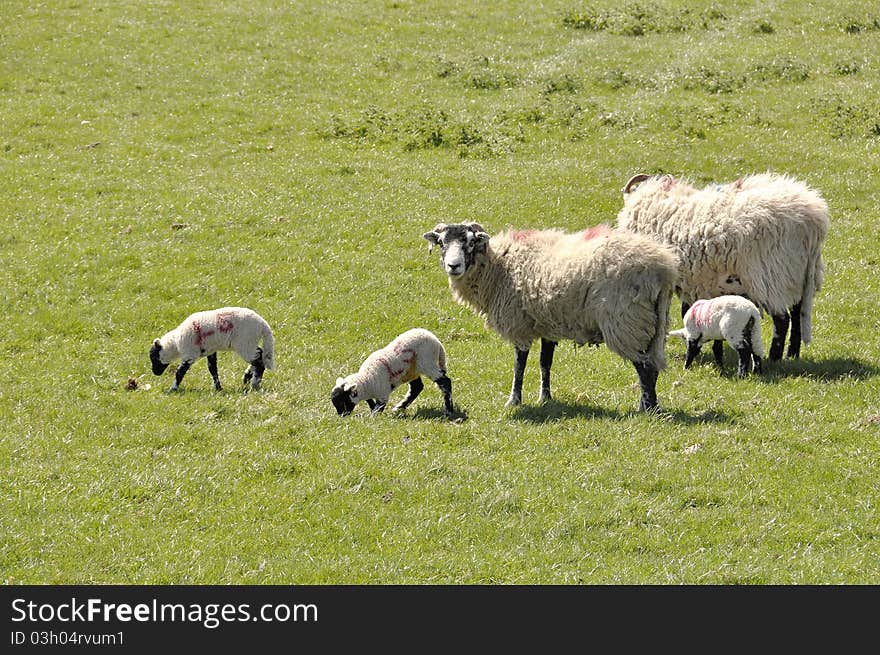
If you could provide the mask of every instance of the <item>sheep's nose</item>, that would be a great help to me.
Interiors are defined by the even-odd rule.
[[[447,266],[447,270],[450,275],[458,275],[462,267],[462,263],[449,263]]]

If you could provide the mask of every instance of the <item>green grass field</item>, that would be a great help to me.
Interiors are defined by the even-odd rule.
[[[350,0],[320,2],[6,1],[0,7],[0,285],[4,307],[0,406],[0,581],[7,583],[252,583],[875,584],[880,582],[880,100],[880,7],[869,1],[680,2],[672,0],[503,2]],[[724,376],[712,366],[710,349],[685,373],[683,342],[668,342],[669,366],[657,383],[664,416],[639,415],[637,377],[631,365],[607,350],[560,344],[554,367],[554,402],[539,407],[536,350],[526,372],[523,407],[506,410],[514,350],[450,297],[446,277],[421,235],[439,222],[477,220],[493,233],[510,226],[579,229],[616,219],[623,183],[636,172],[668,172],[704,184],[769,170],[791,174],[819,189],[831,207],[832,225],[825,248],[826,282],[815,303],[814,339],[798,360],[769,364],[765,376],[738,381],[730,349]],[[432,383],[404,415],[336,417],[328,397],[337,376],[354,372],[367,354],[414,325],[433,330],[447,346],[455,403],[468,419],[458,425],[442,420],[442,397]],[[242,304],[262,314],[275,329],[277,370],[267,372],[261,392],[244,394],[237,385],[245,366],[232,352],[218,356],[224,391],[214,393],[204,360],[192,366],[179,394],[168,394],[173,369],[154,378],[146,355],[151,342],[195,310]]]

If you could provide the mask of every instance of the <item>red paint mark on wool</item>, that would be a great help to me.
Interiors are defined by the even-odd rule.
[[[195,340],[195,345],[200,346],[204,343],[205,339],[215,333],[213,330],[203,331],[201,325],[198,321],[193,321],[192,325],[193,331],[196,337]]]
[[[607,235],[611,232],[611,228],[605,224],[601,224],[596,226],[589,228],[583,231],[582,235],[584,240],[591,240],[591,239]]]
[[[399,343],[392,348],[394,352],[405,366],[401,368],[392,367],[386,357],[380,357],[376,359],[385,367],[388,375],[389,382],[393,383],[401,378],[405,373],[410,375],[415,371],[416,353],[412,348],[402,347]]]
[[[711,300],[698,300],[693,305],[690,310],[694,319],[695,326],[701,328],[708,324],[711,305]]]
[[[520,230],[511,232],[511,238],[515,241],[523,242],[528,240],[535,234],[536,230],[530,229],[525,230]]]
[[[232,321],[228,317],[232,315],[228,313],[221,313],[217,315],[217,325],[220,332],[225,333],[232,332],[234,328]]]

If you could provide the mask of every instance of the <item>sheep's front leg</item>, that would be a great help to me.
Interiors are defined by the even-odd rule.
[[[714,360],[717,367],[723,370],[723,352],[724,342],[721,340],[714,340],[712,348]]]
[[[552,400],[550,386],[550,372],[553,360],[554,353],[557,342],[542,338],[541,341],[540,364],[541,380],[541,387],[539,397],[539,402],[543,403]]]
[[[219,378],[217,364],[217,353],[213,353],[207,356],[207,362],[209,373],[211,374],[214,384],[215,390],[219,391],[223,389],[222,388]]]
[[[641,389],[641,394],[639,406],[639,411],[648,411],[658,409],[658,403],[656,393],[656,383],[658,376],[658,372],[656,368],[650,364],[646,363],[634,362],[635,367],[638,375]]]
[[[801,315],[802,303],[799,302],[790,309],[791,329],[790,341],[787,353],[788,358],[799,358],[800,349],[802,340],[801,331]]]
[[[387,403],[387,399],[383,400],[377,400],[371,408],[371,415],[376,414],[383,412],[386,407]]]
[[[790,317],[786,312],[785,314],[772,316],[774,327],[772,340],[769,355],[770,361],[777,361],[782,358],[786,335],[789,327]]]
[[[513,381],[511,393],[509,399],[505,405],[511,407],[521,404],[522,398],[522,389],[524,373],[529,352],[528,348],[523,349],[515,346],[515,363]]]
[[[181,362],[176,371],[175,376],[175,381],[169,391],[177,391],[186,373],[192,365],[192,360],[186,360]]]
[[[396,405],[391,410],[395,412],[403,410],[407,407],[416,399],[423,389],[424,385],[420,378],[417,377],[409,383],[409,388],[405,397]]]

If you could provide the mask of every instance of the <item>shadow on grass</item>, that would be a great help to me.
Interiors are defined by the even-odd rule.
[[[461,423],[467,420],[468,416],[466,412],[457,407],[454,408],[453,416],[449,419],[446,416],[443,410],[439,408],[429,407],[421,407],[410,415],[405,411],[395,414],[397,416],[411,420],[449,420],[454,423]]]
[[[569,403],[552,400],[546,404],[530,406],[521,405],[512,410],[511,417],[515,420],[539,424],[576,418],[597,419],[607,419],[616,420],[639,416],[643,413],[636,410],[622,412],[588,405],[576,405]],[[734,424],[734,417],[722,412],[708,411],[693,415],[678,411],[671,411],[662,409],[653,416],[658,420],[684,424],[717,423]]]
[[[833,358],[815,361],[802,359],[785,359],[775,362],[765,361],[762,374],[754,377],[768,383],[774,383],[785,378],[797,377],[810,379],[819,382],[834,382],[847,379],[860,380],[866,380],[880,374],[880,369],[874,365],[856,358]]]

